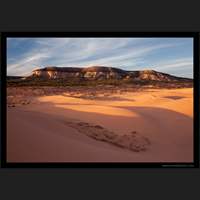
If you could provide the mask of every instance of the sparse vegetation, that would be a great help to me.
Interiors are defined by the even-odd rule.
[[[136,152],[146,151],[149,147],[151,144],[150,140],[146,137],[145,137],[138,133],[134,132],[135,133],[134,135],[130,134],[119,135],[112,131],[108,130],[105,128],[99,125],[95,125],[83,122],[79,122],[65,121],[65,124],[70,127],[75,129],[79,132],[84,134],[96,140],[109,143],[110,144],[123,148]]]
[[[162,88],[182,88],[193,87],[193,82],[191,81],[175,81],[171,82],[167,81],[163,81],[143,80],[130,80],[118,79],[98,80],[83,80],[74,78],[69,80],[70,79],[43,79],[36,78],[32,79],[8,79],[7,82],[7,86],[10,87],[22,87],[26,86],[33,87],[45,86],[54,87],[64,87],[71,86],[69,87],[78,86],[90,86],[94,87],[99,86],[104,86],[108,85],[113,86],[120,86],[141,87]]]

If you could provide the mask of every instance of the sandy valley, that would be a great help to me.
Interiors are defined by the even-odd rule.
[[[87,88],[87,90],[80,87],[76,87],[70,89],[64,88],[42,87],[38,88],[30,87],[7,87],[7,156],[8,162],[193,162],[193,88],[171,89],[159,89],[147,88],[139,90],[112,88],[102,89]]]

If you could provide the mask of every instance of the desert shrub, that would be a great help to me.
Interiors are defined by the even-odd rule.
[[[118,86],[122,86],[129,87],[127,86],[136,87],[143,87],[150,86],[156,88],[178,88],[189,87],[193,87],[193,82],[180,81],[178,82],[157,81],[149,80],[137,80],[131,79],[127,80],[119,79],[121,80],[116,79],[100,80],[84,80],[79,78],[61,79],[52,79],[50,80],[38,78],[32,78],[28,79],[7,79],[7,86],[10,87],[22,87],[26,86],[35,87],[43,86],[58,87],[66,87],[81,86],[86,87],[84,86],[91,87],[104,86],[108,85],[118,87]]]

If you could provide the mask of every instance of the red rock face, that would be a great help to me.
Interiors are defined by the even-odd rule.
[[[83,78],[87,80],[99,80],[118,79],[126,79],[139,80],[160,81],[191,81],[191,79],[182,78],[173,76],[163,73],[152,70],[134,71],[126,71],[121,69],[109,67],[101,66],[95,66],[86,68],[64,67],[46,67],[41,69],[37,69],[33,71],[31,77],[36,77],[50,79],[60,79],[79,78]]]

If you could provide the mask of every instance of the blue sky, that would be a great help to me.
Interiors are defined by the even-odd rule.
[[[86,67],[95,65],[115,67],[127,70],[137,70],[150,69],[178,76],[188,77],[193,78],[193,38],[7,38],[7,75],[29,75],[33,69],[47,66],[70,67]]]

